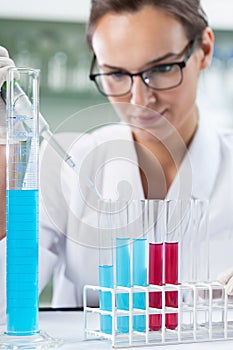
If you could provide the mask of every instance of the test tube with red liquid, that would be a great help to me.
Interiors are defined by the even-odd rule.
[[[179,279],[179,247],[181,240],[181,236],[183,220],[184,208],[184,202],[181,200],[170,200],[166,202],[166,230],[165,249],[164,254],[165,262],[165,284],[178,285]],[[178,291],[174,290],[175,291],[166,291],[165,296],[165,303],[166,307],[178,308]],[[171,313],[166,313],[165,318],[165,325],[167,329],[175,330],[178,325],[178,312],[173,312]]]
[[[165,283],[176,285],[178,284],[178,251],[179,245],[178,247],[178,242],[165,242]],[[169,307],[178,308],[178,292],[176,291],[167,291],[165,294],[165,305]],[[174,329],[177,327],[178,323],[178,314],[176,313],[168,313],[170,314],[166,314],[165,320],[165,324],[166,328],[170,329]]]
[[[153,285],[162,286],[163,284],[163,259],[164,243],[166,224],[166,208],[165,201],[159,200],[150,200],[148,204],[149,228],[149,284]],[[162,309],[162,292],[158,291],[154,292],[149,292],[149,305],[151,308]],[[150,330],[157,331],[161,329],[162,325],[162,314],[158,313],[149,315],[149,326]]]

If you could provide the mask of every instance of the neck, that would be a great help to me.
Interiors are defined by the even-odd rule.
[[[198,112],[196,111],[195,115],[192,119],[187,121],[183,123],[179,129],[175,132],[170,135],[166,139],[160,140],[157,138],[147,138],[145,137],[141,138],[139,134],[134,133],[133,136],[135,141],[147,149],[153,154],[154,154],[162,166],[163,167],[172,162],[178,165],[180,164],[191,143],[196,131],[198,124]]]
[[[146,169],[147,174],[141,174],[142,182],[144,189],[145,196],[148,198],[164,198],[176,175],[187,150],[191,143],[197,128],[198,122],[198,117],[192,118],[192,122],[185,123],[174,133],[165,139],[161,140],[149,137],[140,137],[136,132],[133,136],[135,141],[135,146],[138,158],[140,169]],[[153,192],[155,187],[162,189],[161,193]],[[154,186],[155,180],[161,185],[159,186]]]

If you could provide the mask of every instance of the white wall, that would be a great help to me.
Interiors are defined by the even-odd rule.
[[[214,28],[217,29],[233,29],[233,0],[202,0],[202,4],[204,9],[205,10],[209,20],[210,25]]]
[[[87,21],[91,0],[66,0],[62,1],[56,0],[4,0],[0,0],[0,17],[5,18],[17,18],[49,20],[68,21]],[[202,4],[208,15],[211,26],[217,29],[233,29],[233,0],[202,0]]]
[[[0,17],[5,18],[15,18],[28,19],[68,21],[86,21],[89,12],[90,4],[90,0],[65,0],[63,1],[55,0],[6,0],[0,0]]]

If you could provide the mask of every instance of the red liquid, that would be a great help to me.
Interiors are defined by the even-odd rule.
[[[173,242],[171,243],[165,243],[165,283],[173,284],[177,285],[178,283],[178,242]],[[166,292],[165,295],[165,305],[171,307],[178,308],[178,293],[177,291],[174,291],[170,292]],[[166,328],[170,329],[174,329],[177,327],[178,323],[178,315],[177,313],[174,313],[170,314],[166,314],[165,321]]]
[[[163,244],[161,243],[150,243],[149,246],[149,284],[152,284],[161,286],[162,284],[162,277],[163,255]],[[149,306],[152,307],[160,309],[162,308],[162,292],[152,292],[150,293],[149,294]],[[155,315],[156,314],[152,315],[149,315],[149,328],[156,331],[161,329],[162,323],[162,316],[161,314]]]

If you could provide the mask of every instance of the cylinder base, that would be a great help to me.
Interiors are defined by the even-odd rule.
[[[42,349],[55,348],[61,346],[63,342],[62,339],[50,337],[46,332],[40,331],[39,332],[33,335],[29,336],[16,336],[7,334],[7,332],[1,333],[0,334],[0,349],[12,349],[16,350],[21,349]]]

